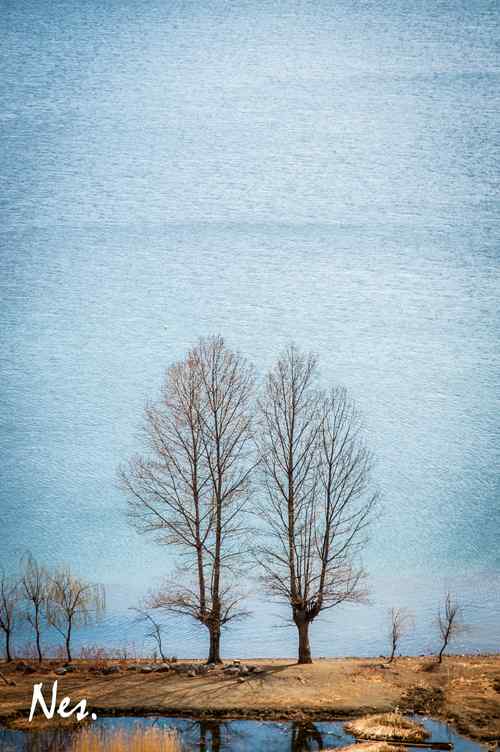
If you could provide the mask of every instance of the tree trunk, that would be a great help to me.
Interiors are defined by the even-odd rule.
[[[221,748],[221,741],[220,724],[216,722],[213,722],[210,727],[211,735],[211,746],[212,752],[220,752]]]
[[[210,641],[209,656],[207,662],[208,663],[220,664],[222,661],[220,654],[220,643],[221,631],[218,625],[214,627],[212,626],[209,627],[210,635]]]
[[[159,651],[162,661],[165,661],[166,659],[164,652],[163,653],[161,638],[158,643]]]
[[[311,664],[312,660],[309,639],[309,627],[310,623],[305,617],[296,621],[296,623],[298,630],[299,639],[298,654],[298,664]]]
[[[66,647],[67,659],[69,663],[72,661],[71,650],[70,651],[71,630],[71,624],[69,624],[68,629],[66,636]]]
[[[5,644],[6,662],[11,662],[12,658],[10,650],[10,631],[6,631],[8,632],[5,632]]]
[[[38,656],[38,663],[42,663],[43,658],[42,657],[41,645],[40,634],[40,627],[38,622],[38,618],[37,616],[36,625],[36,645]]]

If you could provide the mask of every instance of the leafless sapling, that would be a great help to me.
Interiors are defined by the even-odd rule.
[[[146,627],[145,637],[152,640],[155,644],[162,660],[165,661],[166,657],[163,650],[163,625],[154,617],[153,612],[144,605],[131,608],[136,614],[136,621],[143,623]]]
[[[13,577],[8,575],[2,570],[0,570],[0,628],[4,634],[5,646],[5,657],[7,662],[12,661],[12,636],[20,615],[20,607],[21,593],[18,580]]]
[[[41,643],[41,634],[44,615],[46,611],[49,583],[49,579],[47,570],[37,562],[31,554],[28,554],[22,563],[22,572],[20,582],[21,591],[25,605],[25,618],[31,626],[35,634],[36,647],[39,664],[43,659]]]
[[[238,596],[234,588],[244,551],[244,512],[249,493],[250,477],[254,462],[251,434],[251,403],[254,385],[253,370],[243,357],[229,349],[220,336],[199,340],[182,361],[171,366],[167,371],[161,399],[146,409],[144,426],[147,454],[133,459],[121,473],[122,484],[128,494],[130,519],[140,532],[153,533],[159,543],[171,545],[178,551],[178,573],[151,597],[148,605],[193,618],[208,629],[210,641],[208,662],[220,662],[220,640],[222,627],[243,614]]]
[[[412,617],[405,609],[399,608],[391,608],[389,614],[390,625],[389,632],[390,654],[387,662],[390,663],[394,660],[402,638],[409,630],[412,624]]]
[[[259,443],[265,491],[265,499],[260,510],[264,524],[263,541],[257,550],[265,584],[271,593],[290,605],[292,618],[298,630],[298,663],[312,663],[309,639],[309,625],[322,612],[344,602],[355,602],[364,598],[364,572],[357,562],[357,556],[366,538],[365,531],[378,495],[369,489],[370,457],[361,435],[361,422],[344,388],[334,388],[328,394],[316,387],[316,357],[303,355],[292,344],[282,355],[268,375],[259,405],[260,420]]]
[[[105,608],[105,599],[104,588],[100,585],[88,582],[73,575],[68,567],[61,567],[51,576],[49,585],[47,603],[47,618],[49,622],[64,638],[67,659],[70,663],[72,659],[71,648],[71,641],[73,632],[76,627],[92,623],[100,618]]]
[[[462,620],[462,611],[460,605],[450,592],[445,594],[444,604],[439,609],[437,619],[437,624],[441,642],[441,646],[438,655],[438,663],[442,663],[442,659],[445,651],[450,643],[460,634],[464,631],[465,627]]]

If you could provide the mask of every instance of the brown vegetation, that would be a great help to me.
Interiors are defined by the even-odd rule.
[[[357,719],[346,724],[345,728],[358,739],[362,739],[388,741],[421,742],[429,736],[425,728],[420,724],[405,717],[400,713],[396,711],[394,712],[368,716]]]
[[[92,728],[83,729],[76,737],[69,752],[181,752],[181,747],[176,732],[167,731],[157,728],[144,728],[138,727],[130,732],[116,729],[111,735]]]

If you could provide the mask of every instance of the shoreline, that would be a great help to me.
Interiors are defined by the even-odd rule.
[[[65,695],[70,696],[72,705],[83,699],[87,699],[88,709],[99,717],[120,716],[139,717],[152,716],[188,717],[207,721],[244,720],[308,722],[346,720],[359,716],[390,711],[397,707],[403,712],[424,714],[450,724],[461,734],[483,742],[500,740],[500,654],[486,656],[448,656],[440,667],[427,658],[402,657],[387,665],[382,659],[350,658],[319,659],[311,665],[300,666],[283,659],[253,660],[250,665],[257,671],[241,676],[232,662],[218,668],[189,676],[190,666],[204,667],[201,661],[179,661],[169,669],[143,672],[150,665],[145,661],[106,661],[104,665],[87,660],[75,660],[72,671],[64,675],[57,675],[63,662],[54,662],[39,668],[30,662],[28,673],[2,663],[0,670],[7,680],[15,682],[15,686],[0,685],[0,724],[11,727],[23,719],[22,730],[35,730],[39,709],[32,724],[27,724],[34,684],[42,682],[48,700],[53,682],[58,679],[58,702]],[[139,669],[131,670],[132,664],[139,665]]]

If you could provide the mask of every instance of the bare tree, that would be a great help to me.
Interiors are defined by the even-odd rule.
[[[5,655],[7,663],[12,660],[11,645],[12,635],[19,616],[19,610],[21,595],[18,581],[1,570],[0,573],[0,629],[4,632],[5,646]]]
[[[393,661],[402,638],[410,629],[412,622],[412,617],[405,609],[399,608],[391,608],[389,614],[390,621],[389,638],[391,652],[388,660],[389,664]]]
[[[41,633],[44,614],[46,607],[48,594],[49,580],[48,574],[46,569],[38,564],[32,555],[28,554],[23,563],[22,573],[20,583],[21,589],[26,604],[25,615],[26,619],[33,629],[35,634],[37,654],[39,662],[43,660],[41,644]]]
[[[50,624],[64,637],[67,659],[70,663],[72,659],[71,650],[71,640],[74,628],[91,623],[100,618],[105,606],[104,590],[102,586],[87,582],[74,576],[68,567],[61,567],[50,579],[47,603],[47,618]]]
[[[178,573],[153,595],[148,605],[193,618],[207,628],[210,638],[208,662],[221,662],[220,647],[221,628],[232,620],[243,615],[235,584],[244,552],[242,544],[244,530],[243,515],[249,492],[250,475],[253,467],[250,409],[254,383],[253,370],[243,357],[227,348],[220,336],[200,340],[184,359],[168,368],[160,402],[146,408],[144,430],[148,452],[147,456],[135,457],[121,473],[122,484],[128,494],[130,519],[140,532],[153,533],[159,543],[173,545],[178,551]]]
[[[346,601],[357,602],[366,595],[362,585],[364,572],[355,560],[365,540],[364,530],[369,521],[377,496],[369,491],[370,456],[362,441],[360,420],[344,389],[336,388],[327,394],[315,386],[317,363],[312,355],[304,356],[291,344],[267,376],[263,397],[259,401],[260,421],[259,442],[266,496],[260,511],[265,524],[263,544],[257,547],[258,558],[264,572],[264,581],[270,593],[289,604],[299,637],[298,663],[312,663],[309,639],[309,625],[322,612]]]
[[[442,662],[443,655],[450,642],[463,632],[465,628],[462,619],[462,613],[461,608],[457,600],[448,592],[446,594],[443,606],[438,610],[437,623],[441,640],[441,646],[438,655],[438,663]]]
[[[136,614],[136,621],[145,624],[147,628],[145,635],[146,638],[153,640],[157,647],[159,655],[164,662],[166,657],[163,651],[163,625],[157,621],[149,609],[144,605],[131,608]]]

